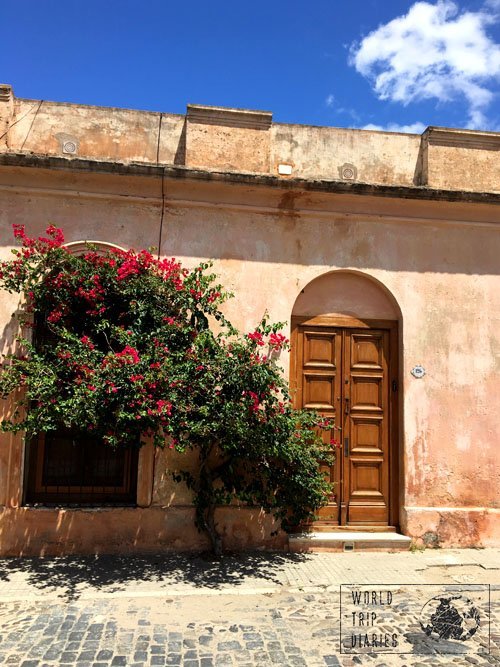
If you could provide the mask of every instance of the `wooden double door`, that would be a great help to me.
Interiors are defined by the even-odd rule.
[[[397,439],[397,322],[363,321],[347,318],[330,318],[323,316],[314,318],[298,318],[292,321],[292,349],[291,388],[296,408],[314,409],[324,416],[333,417],[338,428],[334,435],[340,446],[335,448],[336,460],[333,466],[323,466],[325,474],[334,485],[334,491],[327,505],[319,511],[319,519],[333,526],[360,528],[396,527],[398,520],[397,484],[398,464]],[[325,432],[324,437],[330,439],[330,435]]]

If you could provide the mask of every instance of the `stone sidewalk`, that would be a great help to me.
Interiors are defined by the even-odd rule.
[[[387,553],[376,552],[291,554],[280,552],[252,552],[228,555],[220,562],[210,560],[199,555],[187,554],[168,554],[145,556],[98,556],[55,558],[0,558],[0,601],[48,599],[82,599],[178,595],[255,594],[286,590],[308,592],[351,583],[407,584],[414,583],[500,583],[500,549],[456,549]]]
[[[218,563],[193,555],[19,559],[0,559],[0,664],[23,667],[70,665],[77,667],[103,667],[153,665],[183,665],[187,667],[250,667],[272,665],[319,667],[360,665],[478,665],[500,664],[500,550],[445,550],[410,553],[329,553],[311,554],[251,553],[228,556]],[[340,584],[369,584],[374,588],[393,591],[394,601],[390,610],[376,609],[383,622],[376,630],[397,638],[398,649],[370,648],[351,653],[342,648],[341,606]],[[436,591],[454,591],[458,585],[474,600],[486,590],[491,597],[491,618],[481,609],[483,625],[471,640],[437,642],[425,635],[413,613],[423,608]]]

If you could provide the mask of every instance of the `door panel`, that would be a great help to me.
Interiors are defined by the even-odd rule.
[[[388,370],[389,348],[389,332],[381,330],[360,330],[352,329],[344,332],[344,351],[345,401],[344,437],[349,437],[349,448],[343,462],[344,481],[342,502],[345,506],[346,524],[351,524],[389,523],[389,386]]]
[[[344,444],[338,451],[335,466],[321,466],[330,481],[335,483],[334,494],[319,514],[320,519],[335,525],[355,526],[360,525],[384,526],[390,524],[390,467],[391,461],[390,438],[391,401],[389,368],[391,331],[380,328],[334,327],[324,325],[312,326],[298,324],[294,329],[292,338],[294,358],[295,402],[296,407],[314,408],[324,416],[333,417],[341,430],[337,438]],[[324,437],[330,439],[327,432]]]
[[[308,331],[304,331],[304,368],[318,367],[335,369],[337,364],[337,357],[338,357],[336,345],[339,336],[334,332]]]
[[[329,410],[334,411],[335,393],[335,387],[336,375],[326,375],[318,373],[313,374],[309,373],[304,373],[303,379],[304,387],[304,407],[316,409],[320,411]]]
[[[336,423],[338,419],[337,413],[340,402],[336,399],[340,394],[340,369],[342,357],[342,331],[335,329],[326,330],[314,327],[302,327],[297,331],[296,350],[297,387],[296,406],[316,409],[322,416],[334,418]],[[337,467],[324,464],[320,467],[329,481],[335,484],[333,493],[326,506],[319,511],[321,518],[338,522],[338,492],[340,481],[339,471]],[[322,432],[326,443],[330,441],[330,432]]]

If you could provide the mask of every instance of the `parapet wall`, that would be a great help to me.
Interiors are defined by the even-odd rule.
[[[15,98],[11,87],[3,84],[0,88],[0,152],[29,153],[40,155],[75,157],[108,162],[178,165],[214,171],[270,174],[279,177],[403,186],[422,186],[435,189],[493,192],[500,192],[500,133],[429,127],[422,135],[273,123],[271,112],[188,105],[186,115],[81,105]]]

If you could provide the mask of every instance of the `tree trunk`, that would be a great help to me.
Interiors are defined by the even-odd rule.
[[[211,541],[213,554],[217,558],[222,557],[223,550],[222,539],[217,530],[215,519],[215,511],[216,507],[213,502],[209,507],[205,509],[204,516],[205,529],[209,536]]]
[[[208,452],[204,453],[201,463],[199,475],[199,488],[195,500],[198,527],[207,533],[210,539],[213,554],[217,559],[222,556],[223,551],[222,536],[218,533],[215,518],[216,503],[214,495],[213,480],[212,472],[207,461],[211,448]]]

